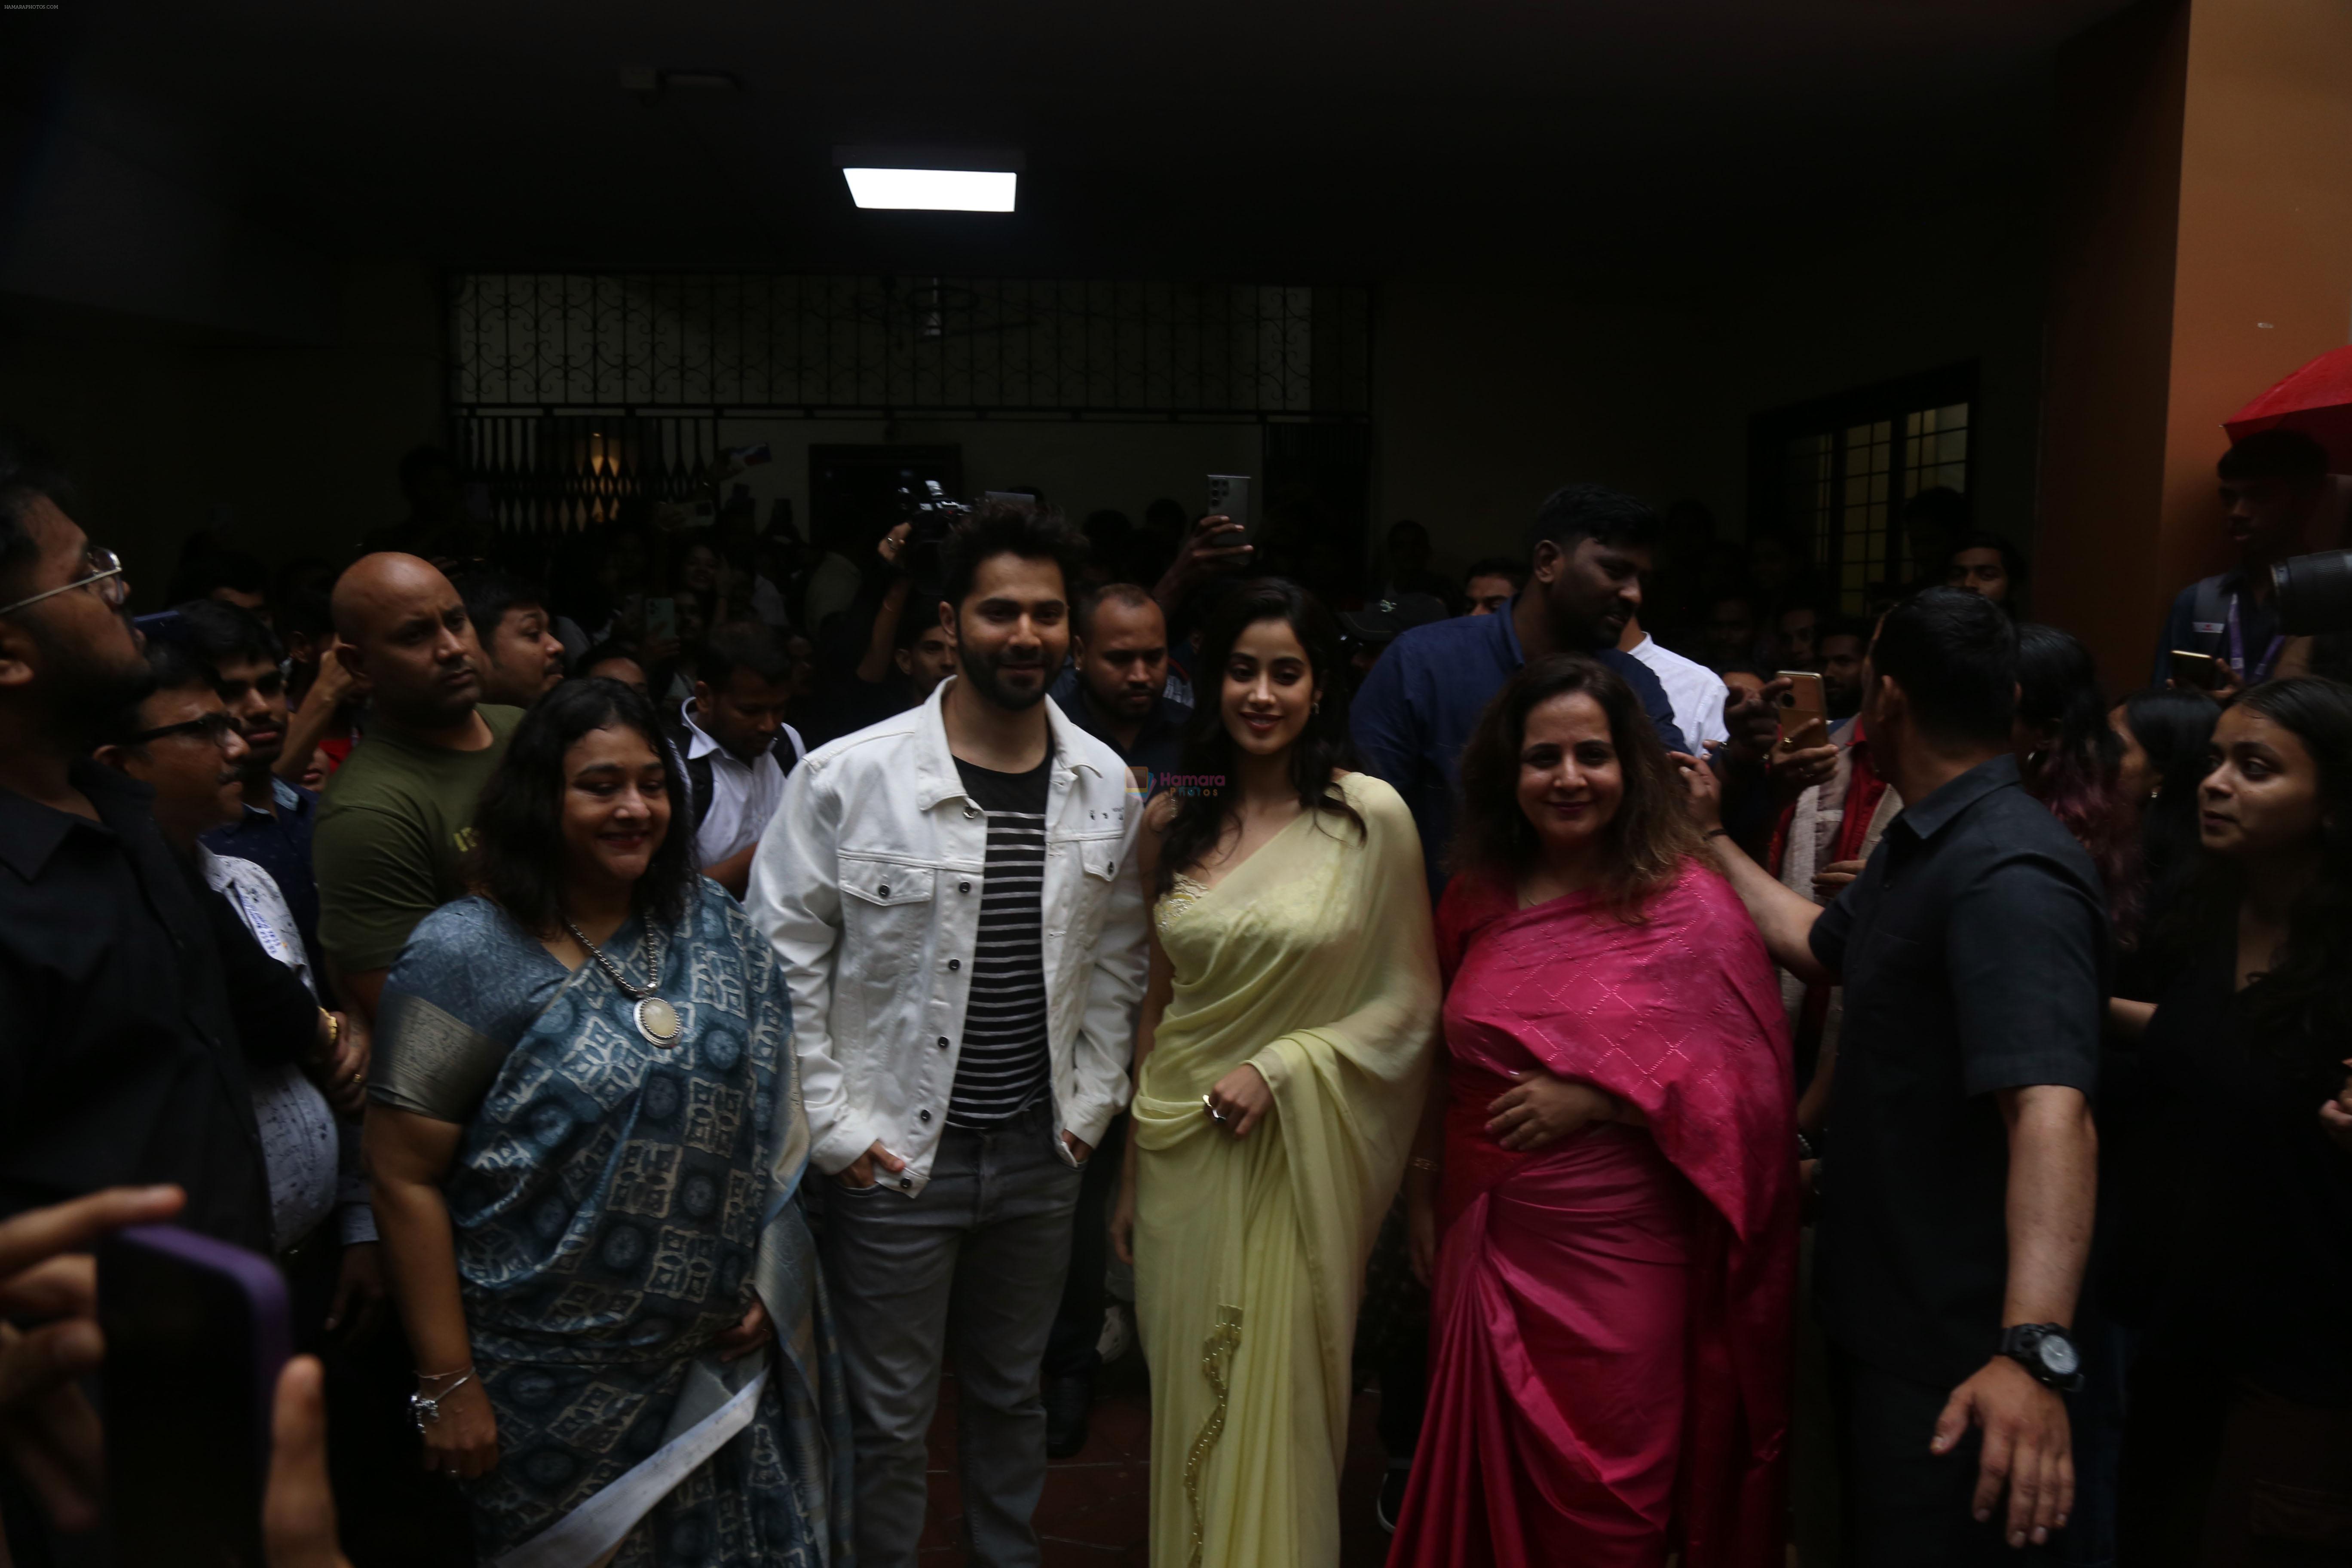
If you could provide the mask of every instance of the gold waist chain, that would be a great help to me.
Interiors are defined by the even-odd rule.
[[[1241,1342],[1243,1310],[1238,1305],[1223,1304],[1217,1308],[1216,1325],[1203,1342],[1202,1368],[1214,1393],[1213,1408],[1191,1447],[1183,1475],[1192,1517],[1192,1549],[1188,1568],[1200,1568],[1204,1553],[1204,1516],[1201,1493],[1202,1472],[1223,1429],[1228,1411],[1230,1366]]]

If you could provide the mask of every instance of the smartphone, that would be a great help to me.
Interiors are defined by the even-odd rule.
[[[1241,525],[1242,531],[1238,536],[1225,535],[1221,542],[1229,545],[1255,543],[1255,524],[1251,510],[1251,476],[1211,474],[1207,476],[1209,494],[1208,515],[1222,515]]]
[[[1792,682],[1790,689],[1780,696],[1779,739],[1781,749],[1791,750],[1817,747],[1828,743],[1828,724],[1823,678],[1816,672],[1782,670],[1776,677]]]
[[[290,1352],[288,1293],[276,1266],[258,1254],[173,1226],[129,1228],[100,1245],[97,1257],[99,1316],[106,1348],[102,1396],[108,1521],[120,1563],[213,1568],[262,1563],[261,1518],[276,1384]]]
[[[2168,654],[2173,679],[2192,689],[2210,691],[2218,689],[2221,684],[2222,664],[2214,656],[2173,648]]]
[[[673,597],[655,596],[645,600],[645,635],[649,641],[675,641],[677,636],[677,602]]]

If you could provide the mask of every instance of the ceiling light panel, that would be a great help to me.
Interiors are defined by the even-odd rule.
[[[1008,171],[846,166],[843,172],[856,205],[861,209],[954,211],[1010,213],[1015,210],[1017,173]]]

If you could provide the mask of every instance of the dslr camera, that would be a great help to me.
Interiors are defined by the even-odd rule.
[[[953,530],[971,514],[972,507],[948,497],[938,479],[925,479],[918,489],[911,474],[906,474],[897,490],[897,515],[892,524],[907,523],[910,528],[898,556],[916,591],[936,599],[944,589],[943,547]]]
[[[2352,551],[2336,550],[2305,554],[2280,561],[2272,569],[2282,632],[2289,637],[2352,630]]]

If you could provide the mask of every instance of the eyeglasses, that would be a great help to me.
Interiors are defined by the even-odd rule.
[[[225,711],[215,711],[196,719],[146,730],[127,737],[123,743],[129,745],[143,745],[158,740],[179,735],[200,736],[225,751],[229,737],[237,732],[234,719]]]
[[[119,608],[128,600],[129,591],[122,563],[112,551],[93,544],[85,552],[84,563],[88,574],[75,581],[0,607],[0,615],[11,614],[43,601],[78,589],[89,588],[110,608]]]

